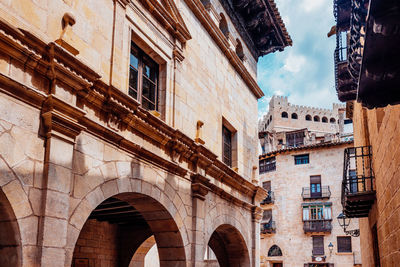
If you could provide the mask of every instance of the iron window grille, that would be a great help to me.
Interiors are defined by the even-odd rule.
[[[309,154],[306,154],[302,155],[298,155],[294,156],[294,159],[295,165],[308,164],[309,164]]]
[[[271,158],[264,159],[259,161],[259,172],[260,174],[276,170],[276,158],[274,157],[269,157]]]

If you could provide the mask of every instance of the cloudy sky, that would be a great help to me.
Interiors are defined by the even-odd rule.
[[[317,107],[331,108],[333,102],[338,102],[335,91],[334,82],[334,75],[333,54],[335,46],[335,37],[327,38],[327,33],[335,23],[332,10],[333,4],[333,0],[275,0],[275,1],[289,33],[293,41],[293,46],[285,48],[284,52],[277,52],[265,56],[259,59],[258,68],[258,82],[265,95],[259,102],[259,116],[267,112],[268,104],[272,95],[281,95],[288,96],[289,102],[301,105],[309,105]]]

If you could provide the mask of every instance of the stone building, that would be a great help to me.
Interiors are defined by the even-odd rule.
[[[335,51],[336,87],[339,100],[346,103],[346,114],[353,119],[354,129],[354,149],[348,151],[345,156],[345,164],[343,180],[343,206],[346,217],[359,218],[362,261],[364,266],[398,266],[400,258],[400,193],[399,189],[400,177],[400,108],[398,104],[400,100],[399,88],[400,84],[400,75],[398,66],[400,58],[398,26],[400,22],[400,1],[352,0],[341,1],[337,0],[334,4],[334,13],[337,24],[333,29],[336,34],[337,47]]]
[[[294,105],[288,102],[287,96],[273,96],[269,103],[269,109],[267,114],[263,116],[258,125],[260,143],[263,153],[266,153],[287,147],[293,147],[312,144],[320,142],[326,142],[351,139],[352,135],[352,127],[349,131],[345,125],[351,122],[345,119],[345,106],[340,104],[332,103],[333,109],[327,109],[305,106]]]
[[[260,163],[260,181],[269,194],[261,203],[264,210],[261,226],[261,266],[268,267],[292,266],[297,267],[324,267],[338,266],[342,267],[361,266],[360,243],[359,237],[353,237],[345,234],[336,217],[342,213],[341,196],[341,186],[343,163],[343,153],[345,149],[353,145],[352,141],[337,141],[339,142],[317,143],[296,147],[286,148],[263,154],[259,157]],[[358,229],[358,219],[353,219],[348,227]]]
[[[93,0],[89,1],[67,0],[0,0],[0,266],[138,266],[156,242],[160,266],[255,266],[259,266],[259,222],[262,210],[258,205],[267,193],[257,184],[257,99],[263,95],[256,82],[257,59],[292,44],[273,0],[254,1],[244,0]],[[210,249],[215,255],[214,259],[204,258]]]

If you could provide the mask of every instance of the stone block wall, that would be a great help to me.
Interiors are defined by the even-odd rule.
[[[302,267],[306,263],[311,263],[313,246],[311,233],[305,234],[303,228],[302,203],[332,202],[332,231],[328,233],[314,233],[314,235],[324,235],[324,249],[327,262],[332,263],[336,266],[354,266],[353,253],[360,253],[360,238],[352,237],[352,253],[338,253],[337,236],[346,236],[339,224],[336,217],[342,212],[341,195],[341,187],[343,171],[343,153],[345,148],[353,145],[344,143],[326,147],[310,149],[302,148],[292,151],[283,152],[276,155],[276,170],[260,174],[260,182],[271,181],[271,189],[275,197],[274,204],[262,205],[264,210],[272,209],[272,219],[276,225],[276,233],[270,234],[261,234],[261,266],[270,267],[273,262],[283,262],[284,266]],[[321,186],[329,186],[331,193],[330,199],[324,199],[302,200],[302,187],[310,187],[310,179],[311,175],[321,175]],[[294,165],[294,155],[309,154],[309,164]],[[268,252],[272,245],[280,246],[283,256],[279,257],[268,257]],[[348,229],[358,229],[359,224],[357,219],[352,219]],[[331,242],[334,246],[331,254],[328,247]]]
[[[359,104],[355,102],[353,115],[355,143],[356,146],[371,145],[373,153],[373,167],[375,176],[376,196],[376,201],[371,210],[368,218],[364,218],[360,220],[362,252],[363,264],[365,261],[365,266],[374,266],[373,238],[372,229],[375,225],[377,229],[380,262],[381,266],[395,266],[400,258],[399,248],[400,226],[400,201],[400,193],[398,189],[400,181],[400,149],[398,144],[400,143],[400,123],[398,119],[400,115],[400,107],[396,106],[391,106],[370,110],[365,109]]]

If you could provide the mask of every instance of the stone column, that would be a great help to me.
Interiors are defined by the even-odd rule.
[[[193,236],[191,257],[192,265],[198,267],[204,266],[204,254],[205,235],[205,213],[206,215],[205,197],[210,189],[203,184],[196,182],[196,178],[192,176],[192,180],[195,181],[192,185],[192,200],[193,206],[192,232]]]
[[[262,217],[263,209],[259,207],[254,207],[252,213],[252,224],[253,236],[252,257],[252,265],[250,266],[256,267],[260,266],[260,221]]]
[[[42,186],[42,196],[41,215],[39,228],[40,266],[64,266],[65,262],[65,248],[67,237],[67,231],[69,207],[69,200],[72,181],[72,169],[74,145],[75,139],[82,129],[76,120],[58,111],[52,109],[54,102],[60,102],[51,96],[45,101],[51,108],[46,108],[50,110],[42,113],[42,117],[46,140],[44,167]],[[84,112],[69,106],[70,110],[74,115],[83,116]]]

